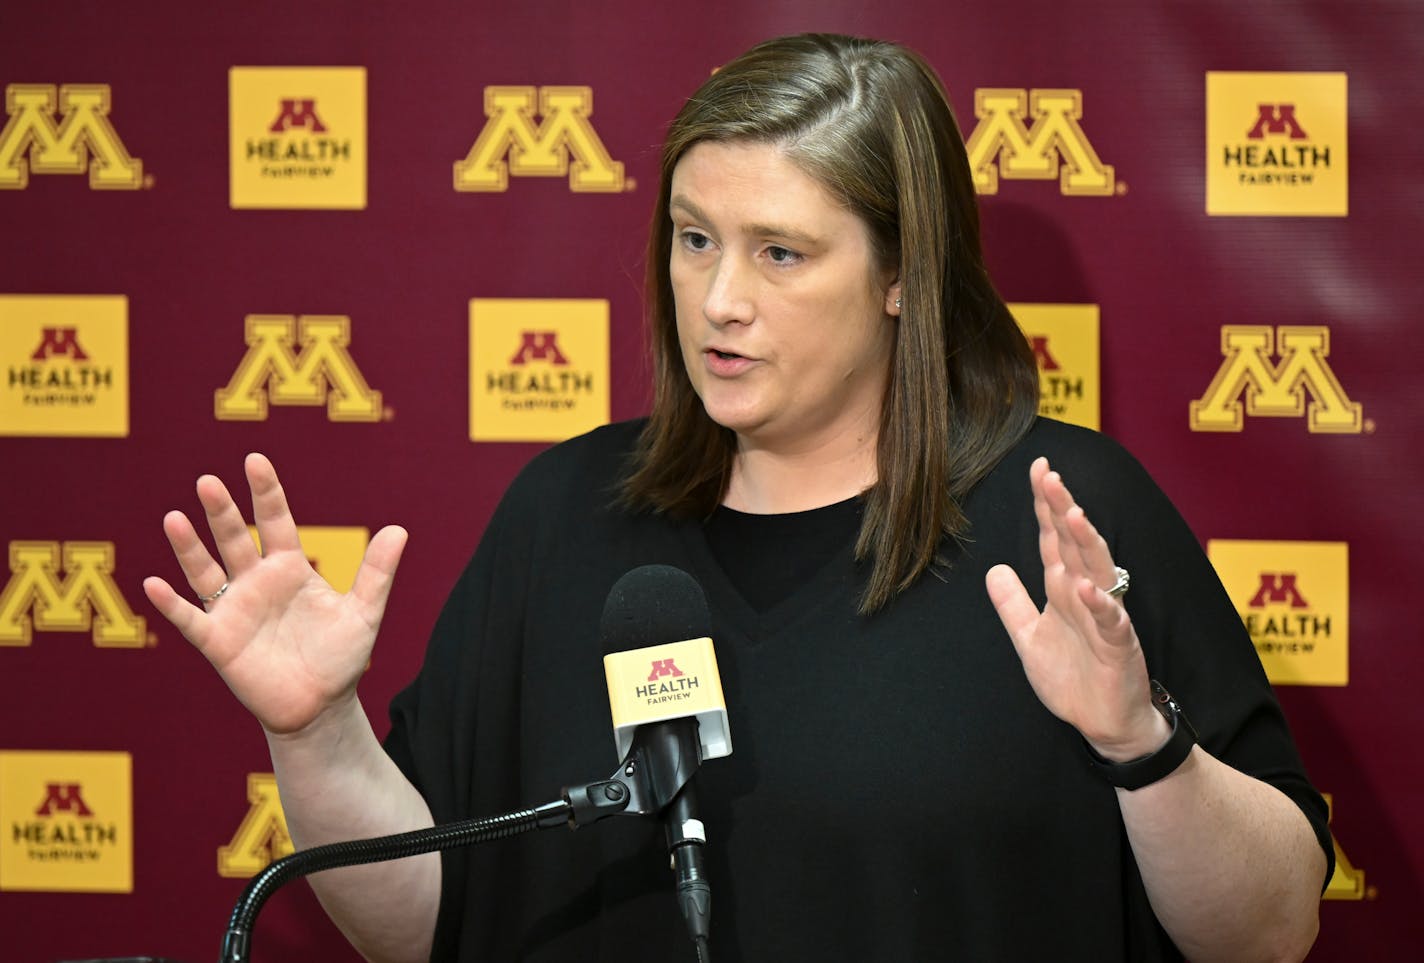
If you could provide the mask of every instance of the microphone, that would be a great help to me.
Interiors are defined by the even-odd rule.
[[[704,593],[693,577],[676,567],[649,564],[629,571],[615,583],[606,601],[600,625],[600,636],[618,756],[626,757],[632,747],[634,733],[641,725],[695,716],[703,760],[724,757],[732,752],[726,709],[711,636],[711,617]]]
[[[650,565],[632,570],[619,579],[607,596],[600,631],[616,747],[624,761],[622,774],[635,780],[641,767],[641,783],[647,790],[646,804],[660,812],[676,878],[678,903],[701,959],[705,959],[710,930],[710,891],[704,867],[705,829],[699,817],[693,778],[702,760],[729,755],[732,751],[724,699],[711,636],[711,617],[703,591],[690,575],[672,566]]]

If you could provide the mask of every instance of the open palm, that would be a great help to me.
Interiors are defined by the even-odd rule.
[[[215,666],[229,687],[270,733],[292,733],[311,725],[329,708],[353,697],[356,685],[369,659],[406,537],[405,530],[393,526],[382,529],[371,540],[350,592],[344,595],[331,588],[312,567],[302,549],[295,523],[273,466],[263,455],[249,454],[244,464],[262,549],[253,542],[241,512],[223,483],[211,474],[200,477],[196,490],[220,558],[215,560],[184,513],[173,511],[164,518],[164,529],[190,588],[201,597],[222,593],[200,607],[180,596],[163,578],[146,578],[143,588],[155,607]]]

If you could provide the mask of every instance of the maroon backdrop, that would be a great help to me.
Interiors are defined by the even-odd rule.
[[[10,4],[0,16],[0,77],[17,117],[22,86],[106,85],[112,129],[143,172],[135,189],[91,187],[99,143],[84,173],[48,173],[32,116],[0,137],[0,176],[27,163],[27,185],[0,186],[7,249],[0,270],[0,539],[6,544],[12,625],[29,624],[28,639],[0,640],[0,833],[0,959],[29,961],[140,953],[211,959],[243,880],[218,873],[218,849],[239,839],[281,852],[282,834],[248,825],[248,775],[270,771],[261,732],[209,667],[142,598],[142,576],[177,572],[159,528],[165,510],[196,507],[191,481],[208,470],[238,483],[243,453],[261,449],[275,460],[302,524],[371,530],[398,521],[412,536],[362,696],[380,734],[388,698],[413,675],[438,608],[510,478],[544,442],[471,441],[470,386],[488,388],[486,361],[471,362],[471,299],[591,299],[609,304],[608,371],[583,354],[615,420],[641,414],[647,402],[638,287],[661,133],[682,100],[714,67],[764,37],[816,28],[885,37],[919,48],[944,77],[966,137],[976,126],[976,90],[1077,90],[1081,132],[1113,177],[1108,194],[1071,195],[1054,179],[1002,177],[982,201],[990,269],[1012,303],[1096,305],[1101,339],[1055,331],[1039,342],[1048,377],[1050,348],[1095,353],[1102,428],[1132,449],[1167,489],[1202,540],[1250,541],[1261,619],[1303,606],[1349,673],[1304,656],[1295,664],[1338,677],[1277,686],[1315,782],[1333,798],[1333,831],[1347,866],[1324,905],[1315,959],[1398,959],[1419,945],[1424,787],[1414,756],[1421,682],[1405,535],[1422,512],[1419,404],[1412,384],[1424,200],[1414,171],[1424,140],[1408,109],[1424,33],[1424,10],[1412,3],[1182,4],[1003,2],[946,9],[930,3],[723,3],[712,11],[644,1],[491,5],[428,0],[412,4],[286,3]],[[263,210],[231,202],[230,138],[297,135],[229,131],[231,67],[365,68],[365,142],[319,162],[366,173],[364,208]],[[624,176],[619,191],[573,190],[568,177],[510,174],[505,191],[456,191],[451,174],[486,126],[485,89],[500,85],[589,88],[593,107],[586,119]],[[326,407],[282,403],[270,370],[265,420],[219,418],[214,399],[244,361],[247,318],[262,315],[349,318],[349,359],[380,398],[372,420],[334,420]],[[1239,146],[1278,151],[1251,174],[1290,175],[1289,158],[1348,183],[1348,214],[1208,214],[1207,175],[1241,177],[1211,141],[1207,73],[1343,74],[1349,94],[1336,119],[1302,86],[1292,128],[1277,87],[1237,98]],[[1328,329],[1329,355],[1268,351],[1267,377],[1227,392],[1235,402],[1276,393],[1300,403],[1296,414],[1248,408],[1238,431],[1204,431],[1188,414],[1224,366],[1223,328]],[[64,852],[45,827],[85,825],[99,819],[102,873],[131,851],[131,892],[75,892],[27,883],[39,851]],[[354,959],[305,887],[290,887],[263,912],[258,959]],[[27,756],[24,751],[130,754],[132,826],[103,823],[122,808],[94,776],[72,774],[62,756]],[[22,296],[112,295],[128,299],[119,327],[95,314],[73,324]],[[88,409],[42,379],[84,376],[68,330],[96,366],[128,359]],[[147,625],[137,646],[95,644],[110,585]],[[73,559],[46,570],[24,551],[78,542],[109,546],[113,572]],[[1353,429],[1313,431],[1308,414],[1343,393],[1361,410]],[[46,584],[80,609],[85,625],[43,629]],[[1349,563],[1316,565],[1293,544],[1345,546]],[[338,94],[291,92],[346,118]],[[325,399],[340,365],[305,379]],[[1327,164],[1319,169],[1320,130],[1338,122]],[[544,145],[588,161],[587,141]],[[1034,144],[1067,164],[1074,145]],[[95,426],[122,408],[128,429]],[[50,133],[62,137],[67,114],[54,110]],[[1287,154],[1299,139],[1317,154]]]

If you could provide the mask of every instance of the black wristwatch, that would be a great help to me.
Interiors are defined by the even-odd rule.
[[[1167,720],[1173,729],[1168,741],[1154,753],[1119,764],[1103,758],[1084,741],[1084,745],[1088,752],[1090,767],[1113,786],[1128,790],[1135,790],[1158,781],[1174,772],[1186,760],[1197,740],[1197,734],[1178,704],[1163,686],[1155,680],[1150,680],[1152,704]]]

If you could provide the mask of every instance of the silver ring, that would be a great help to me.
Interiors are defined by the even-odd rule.
[[[216,591],[209,595],[199,595],[198,600],[206,604],[214,601],[226,592],[230,586],[230,582],[226,582]]]
[[[1116,565],[1114,568],[1116,580],[1112,586],[1105,590],[1107,595],[1120,599],[1127,592],[1130,582],[1130,574],[1126,569]]]

